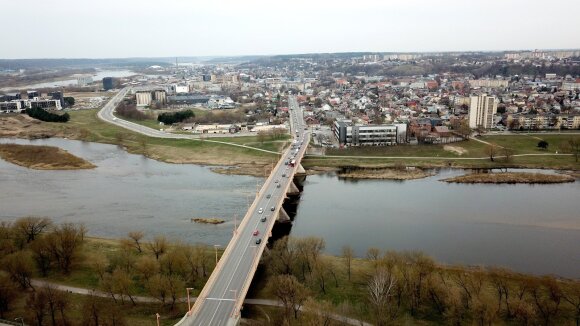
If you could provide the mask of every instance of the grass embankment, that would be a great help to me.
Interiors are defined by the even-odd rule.
[[[13,144],[0,144],[0,158],[17,165],[33,169],[42,170],[63,170],[86,169],[96,168],[89,162],[73,155],[62,149],[56,147],[48,146],[23,145]]]
[[[566,175],[556,175],[537,173],[527,173],[520,172],[516,173],[476,173],[440,180],[450,183],[466,183],[471,184],[480,183],[503,184],[515,184],[519,183],[530,184],[544,184],[563,183],[574,182],[576,178]]]
[[[352,169],[338,172],[337,175],[342,178],[359,179],[372,179],[395,180],[406,180],[419,179],[427,177],[433,175],[433,174],[425,171],[421,169],[406,169],[386,168],[372,169],[369,168],[365,169]]]
[[[456,143],[441,145],[432,145],[373,147],[353,147],[342,149],[327,149],[326,156],[307,156],[303,162],[304,167],[333,167],[356,166],[370,168],[382,168],[393,167],[397,162],[401,162],[408,166],[413,166],[425,168],[451,167],[460,168],[497,168],[501,167],[524,168],[540,168],[580,170],[580,165],[572,155],[559,156],[555,154],[569,153],[568,140],[576,136],[563,134],[553,135],[547,134],[540,137],[528,135],[491,135],[478,138],[483,141],[497,146],[496,156],[503,156],[502,148],[510,148],[514,155],[533,154],[529,156],[512,156],[507,160],[502,157],[496,157],[492,162],[487,151],[489,145],[473,139]],[[549,143],[549,149],[541,149],[537,147],[538,142],[543,139]]]

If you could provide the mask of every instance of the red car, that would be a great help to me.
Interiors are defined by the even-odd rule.
[[[259,233],[258,229],[257,231],[256,229],[253,233],[254,236],[257,236]]]

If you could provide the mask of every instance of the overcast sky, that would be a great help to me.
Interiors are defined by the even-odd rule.
[[[297,53],[367,51],[380,52],[545,49],[580,48],[580,0],[359,0],[354,1],[322,0],[124,0],[0,0],[0,7],[2,12],[0,58],[81,58],[203,56],[214,55],[288,54]]]

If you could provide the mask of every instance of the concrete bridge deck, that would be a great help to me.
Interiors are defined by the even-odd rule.
[[[243,302],[264,250],[273,227],[279,215],[288,217],[281,207],[288,193],[295,193],[297,189],[293,182],[294,175],[304,171],[300,164],[309,142],[309,136],[306,131],[302,113],[294,97],[289,97],[291,132],[296,143],[296,149],[290,147],[285,151],[260,190],[257,196],[225,250],[218,264],[192,308],[177,325],[234,325],[238,323]],[[295,161],[294,165],[285,163]]]

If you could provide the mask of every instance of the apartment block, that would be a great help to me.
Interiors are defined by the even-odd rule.
[[[489,96],[486,94],[475,96],[471,96],[470,100],[469,117],[469,128],[476,128],[481,127],[485,129],[489,129],[493,127],[493,117],[497,111],[498,99],[494,96]]]

